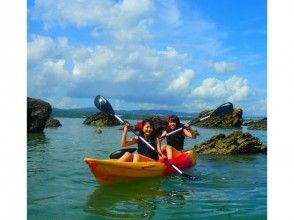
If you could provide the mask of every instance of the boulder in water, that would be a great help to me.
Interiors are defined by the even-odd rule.
[[[244,126],[248,126],[248,129],[251,130],[267,130],[267,118],[264,118],[258,121],[251,121],[246,123],[246,125],[244,122]]]
[[[254,137],[249,133],[243,133],[240,131],[236,131],[227,136],[223,134],[218,134],[220,135],[215,136],[208,140],[200,144],[195,145],[194,148],[195,148],[197,153],[210,154],[241,154],[262,153],[266,153],[267,151],[267,146],[261,143],[259,139],[255,137]]]
[[[217,116],[213,116],[207,119],[200,122],[198,122],[194,125],[201,127],[218,128],[234,128],[232,127],[240,128],[243,122],[243,120],[242,116],[243,112],[241,108],[234,108],[233,112],[230,114],[226,115],[222,117]],[[197,119],[205,115],[210,112],[212,111],[210,110],[206,110],[198,114],[200,115],[195,119],[193,120],[197,121]]]
[[[107,126],[113,126],[120,125],[119,121],[113,116],[105,113],[103,112],[98,112],[100,113],[96,113],[93,115],[89,116],[84,120],[83,124],[100,127]]]
[[[62,126],[62,125],[59,120],[55,119],[51,117],[47,120],[45,127],[47,128],[51,128],[58,127]]]
[[[33,98],[27,97],[27,131],[28,133],[33,132],[43,132],[44,129],[47,121],[49,118],[52,111],[52,107],[49,103],[42,100]]]

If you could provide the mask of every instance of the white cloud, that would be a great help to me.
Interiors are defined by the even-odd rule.
[[[190,69],[187,69],[180,73],[179,73],[178,77],[173,80],[169,85],[166,90],[166,91],[171,92],[176,92],[187,89],[189,87],[191,79],[192,79],[194,75],[194,71]]]
[[[115,2],[108,0],[71,1],[67,0],[36,0],[33,8],[29,11],[30,15],[33,19],[40,20],[43,22],[45,29],[53,28],[57,26],[65,27],[71,25],[78,27],[93,27],[93,36],[104,36],[120,42],[125,41],[144,41],[150,39],[150,34],[147,28],[153,23],[149,16],[154,10],[153,2],[150,0],[143,0],[139,1],[135,0],[127,0]]]
[[[42,32],[55,37],[59,33],[63,33],[69,38],[61,37],[52,38],[38,35],[29,35],[28,50],[28,93],[53,97],[59,96],[86,99],[100,93],[125,103],[133,103],[134,108],[139,103],[143,103],[142,108],[148,106],[154,108],[162,106],[168,108],[181,108],[192,111],[213,105],[214,100],[246,100],[250,92],[247,80],[236,76],[224,81],[213,78],[208,78],[197,88],[193,85],[194,70],[202,70],[207,67],[207,60],[217,60],[218,56],[225,57],[227,51],[233,51],[230,45],[222,45],[222,39],[228,37],[227,33],[219,29],[217,24],[210,20],[205,19],[197,8],[188,9],[186,3],[172,0],[165,1],[141,0],[124,0],[120,1],[106,0],[81,0],[77,1],[63,0],[35,0],[34,5],[29,10],[29,23],[33,17],[38,24],[42,23],[45,28]],[[209,61],[208,66],[218,73],[232,72],[238,68],[234,62],[220,61]],[[65,106],[73,104],[65,100],[59,104]],[[80,40],[87,43],[87,47],[79,44]],[[192,105],[187,106],[187,97]],[[259,57],[253,57],[251,61],[256,61]],[[174,95],[171,91],[182,91]],[[71,33],[81,32],[76,36]],[[186,96],[188,92],[192,92],[190,96]],[[196,97],[196,101],[190,101]]]
[[[182,24],[182,22],[180,18],[180,12],[174,0],[167,0],[160,2],[162,5],[162,11],[158,12],[161,14],[159,14],[162,20],[166,22],[169,25],[176,27]]]
[[[237,64],[232,62],[220,61],[216,62],[210,61],[208,63],[208,67],[210,68],[217,73],[221,73],[232,72],[236,70],[237,68]]]
[[[153,100],[148,98],[163,93],[167,83],[174,79],[171,77],[178,73],[187,60],[187,55],[179,53],[175,48],[169,47],[164,50],[159,51],[149,47],[131,44],[122,46],[112,45],[97,46],[92,48],[76,47],[68,43],[66,39],[62,40],[39,36],[36,36],[29,41],[28,54],[28,63],[35,63],[28,68],[28,79],[29,93],[34,93],[40,95],[52,95],[52,96],[69,93],[81,96],[90,96],[94,95],[92,89],[93,85],[109,85],[103,89],[112,89],[112,95],[116,95],[122,98],[128,98],[129,94],[139,96],[136,84],[143,82],[152,88],[148,95],[144,95],[145,99]],[[191,70],[187,72],[184,71],[184,76],[179,78],[179,82],[173,84],[173,88],[179,89],[190,86],[186,78],[191,78]],[[123,96],[123,88],[131,92]],[[38,45],[46,45],[43,50],[39,50]],[[120,86],[116,83],[124,83]]]
[[[234,76],[227,80],[223,81],[219,80],[215,78],[208,78],[203,81],[201,85],[193,90],[189,96],[194,97],[206,99],[219,99],[233,102],[234,101],[240,101],[245,99],[249,96],[250,92],[250,90],[248,86],[248,82],[247,80],[234,75]]]

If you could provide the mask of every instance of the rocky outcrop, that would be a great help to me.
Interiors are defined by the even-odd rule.
[[[243,133],[240,131],[236,131],[227,136],[223,134],[218,134],[220,135],[215,136],[208,140],[200,144],[195,145],[194,147],[198,153],[209,154],[241,154],[262,153],[266,153],[267,151],[267,146],[262,144],[258,138],[254,137],[249,133]]]
[[[244,126],[248,126],[247,128],[250,130],[267,130],[267,118],[263,118],[262,120],[256,121],[251,121],[243,124]]]
[[[235,108],[232,113],[224,116],[223,117],[213,116],[205,120],[196,123],[196,126],[202,127],[217,128],[234,128],[232,127],[240,128],[243,122],[243,120],[242,116],[243,112],[242,109],[238,108]],[[192,121],[197,121],[198,118],[200,118],[210,112],[212,111],[210,110],[206,110],[198,114],[200,115],[195,119]]]
[[[103,112],[98,112],[100,113],[95,113],[95,114],[88,117],[84,120],[83,124],[89,125],[92,126],[96,126],[100,127],[107,126],[113,126],[120,125],[119,121],[113,116],[105,113]]]
[[[51,128],[58,127],[62,126],[62,125],[59,120],[55,119],[51,117],[47,120],[45,127],[47,128]]]
[[[49,103],[42,100],[28,97],[27,100],[27,132],[43,132],[44,129],[47,121],[52,111],[52,107]]]
[[[168,124],[167,122],[160,117],[158,116],[154,116],[150,118],[149,119],[153,121],[155,129],[155,135],[158,136],[162,134],[163,130],[167,128]]]

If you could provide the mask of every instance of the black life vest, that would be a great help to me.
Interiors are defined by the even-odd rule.
[[[185,137],[183,131],[178,131],[180,132],[177,132],[166,137],[167,144],[171,146],[180,151],[182,151],[183,150],[184,142]],[[173,130],[169,128],[165,131],[167,131],[167,133],[169,133],[173,131]],[[176,129],[178,129],[177,127]]]
[[[149,147],[142,141],[140,140],[142,139],[138,138],[137,145],[138,145],[138,149],[137,152],[142,155],[146,156],[153,159],[154,160],[158,160],[159,158],[157,153]],[[144,139],[156,149],[156,142],[155,138],[150,138],[146,139],[146,138]]]

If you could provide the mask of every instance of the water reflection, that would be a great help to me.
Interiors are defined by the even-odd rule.
[[[48,144],[50,141],[50,139],[46,137],[47,136],[43,133],[29,133],[27,136],[27,146],[30,147],[42,146]]]
[[[27,175],[28,177],[35,176],[48,170],[48,168],[44,162],[45,161],[47,160],[48,156],[48,147],[50,143],[50,139],[46,137],[47,136],[43,133],[33,133],[27,135],[27,162],[28,166],[27,167]]]
[[[110,217],[119,219],[122,218],[129,218],[138,219],[142,218],[147,219],[151,219],[154,215],[157,206],[157,202],[155,198],[161,197],[165,195],[164,191],[160,189],[162,179],[154,178],[142,181],[135,181],[124,183],[117,184],[113,185],[102,185],[93,192],[89,197],[85,210],[99,216]]]
[[[178,208],[185,205],[187,193],[190,194],[190,192],[180,192],[176,190],[166,190],[162,189],[162,182],[165,180],[161,178],[152,179],[154,178],[141,181],[134,181],[112,185],[103,185],[96,189],[89,197],[85,209],[85,211],[101,217],[107,217],[117,219],[129,218],[132,219],[152,219],[157,211],[160,213],[159,209],[163,207]]]

